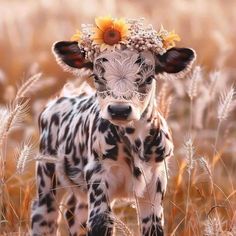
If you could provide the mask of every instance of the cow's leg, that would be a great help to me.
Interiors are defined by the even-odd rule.
[[[139,215],[142,229],[142,235],[145,236],[163,236],[164,234],[164,228],[163,230],[164,223],[164,219],[163,208],[162,203],[167,184],[166,177],[165,175],[158,175],[153,178],[149,184],[147,184],[146,191],[143,197],[138,199],[140,216]]]
[[[88,225],[88,236],[108,236],[112,235],[113,227],[113,223],[111,215],[111,210],[109,198],[108,193],[109,187],[108,182],[106,179],[106,174],[100,162],[96,162],[89,164],[90,167],[86,171],[86,179],[88,187],[88,193],[89,213],[89,217],[87,225]]]
[[[37,199],[35,199],[32,206],[31,221],[31,228],[32,232],[30,233],[34,236],[51,235],[56,235],[57,226],[58,208],[58,203],[56,200],[56,186],[55,165],[52,163],[43,163],[39,162],[37,165]]]
[[[88,215],[88,208],[87,199],[80,198],[74,194],[73,193],[69,195],[65,204],[66,206],[66,210],[64,214],[64,216],[66,220],[70,235],[74,236],[79,235],[85,235],[86,233],[86,226]]]

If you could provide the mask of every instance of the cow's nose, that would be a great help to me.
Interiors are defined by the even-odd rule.
[[[123,105],[124,104],[120,105],[109,105],[108,107],[108,111],[111,116],[112,119],[118,119],[122,120],[127,119],[130,114],[132,110],[131,106],[127,105]]]

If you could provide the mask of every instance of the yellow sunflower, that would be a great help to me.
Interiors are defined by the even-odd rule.
[[[82,32],[78,30],[77,30],[75,34],[71,37],[71,41],[76,41],[80,42],[82,37]]]
[[[128,35],[129,26],[125,21],[123,18],[119,19],[113,19],[109,16],[105,16],[107,17],[99,17],[95,19],[96,26],[94,30],[94,33],[92,37],[93,41],[94,44],[101,45],[101,51],[105,50],[106,49],[118,46],[118,44],[125,41]]]

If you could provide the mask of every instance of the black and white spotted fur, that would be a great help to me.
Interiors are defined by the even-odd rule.
[[[159,236],[164,234],[163,226],[164,222],[162,201],[166,190],[167,181],[166,170],[166,160],[173,155],[173,145],[170,133],[166,122],[156,108],[156,82],[153,74],[163,72],[178,73],[186,69],[194,59],[194,52],[189,49],[171,49],[161,56],[149,53],[139,53],[125,49],[112,52],[103,55],[96,59],[93,64],[85,60],[82,53],[75,42],[59,42],[54,45],[54,51],[61,64],[73,70],[83,67],[92,68],[96,90],[95,94],[81,94],[77,96],[60,97],[50,102],[40,116],[39,121],[41,136],[40,151],[44,156],[56,157],[54,162],[41,161],[37,163],[37,178],[38,192],[32,208],[31,225],[32,235],[56,235],[60,201],[59,189],[64,189],[69,193],[66,202],[65,218],[67,221],[68,235],[79,235],[84,234],[96,236],[112,235],[113,229],[113,220],[111,206],[112,201],[117,198],[136,198],[141,225],[141,235]],[[110,105],[115,111],[108,110]]]

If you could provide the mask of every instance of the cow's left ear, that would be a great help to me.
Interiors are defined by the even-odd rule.
[[[163,55],[159,55],[159,53],[156,57],[156,62],[155,71],[158,75],[158,73],[162,73],[164,72],[173,74],[174,73],[178,73],[185,70],[186,69],[191,66],[196,57],[195,51],[191,49],[187,48],[175,48],[175,47],[166,51]]]

